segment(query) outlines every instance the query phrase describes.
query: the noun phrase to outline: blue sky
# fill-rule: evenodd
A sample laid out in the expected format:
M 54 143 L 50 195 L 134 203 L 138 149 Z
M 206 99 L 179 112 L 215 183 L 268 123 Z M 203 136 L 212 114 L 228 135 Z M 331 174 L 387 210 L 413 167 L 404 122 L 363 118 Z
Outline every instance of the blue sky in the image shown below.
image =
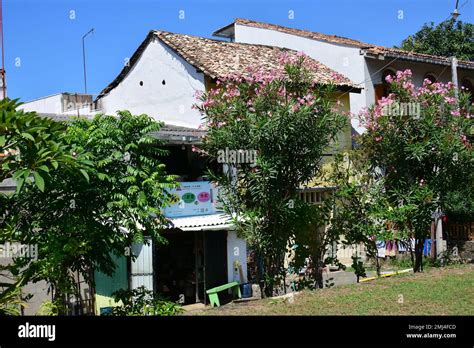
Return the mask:
M 88 82 L 88 93 L 97 94 L 120 73 L 126 58 L 130 57 L 151 28 L 187 34 L 209 37 L 214 30 L 231 22 L 237 17 L 245 18 L 354 38 L 366 42 L 388 46 L 399 44 L 403 38 L 415 32 L 426 22 L 439 22 L 447 18 L 454 8 L 455 0 L 221 0 L 36 0 L 3 0 L 4 24 L 5 66 L 7 77 L 8 96 L 26 101 L 59 92 L 84 92 L 81 37 L 91 28 L 95 28 L 95 34 L 86 38 Z M 473 23 L 474 0 L 460 0 L 460 20 Z M 293 11 L 295 19 L 289 19 L 289 11 Z M 180 19 L 180 11 L 184 11 L 184 19 Z

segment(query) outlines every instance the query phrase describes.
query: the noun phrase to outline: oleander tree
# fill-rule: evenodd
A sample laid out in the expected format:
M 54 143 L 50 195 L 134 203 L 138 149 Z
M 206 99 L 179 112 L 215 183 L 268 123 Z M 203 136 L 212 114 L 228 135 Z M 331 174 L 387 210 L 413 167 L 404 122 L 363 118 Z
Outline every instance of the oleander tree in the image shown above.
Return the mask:
M 469 95 L 463 91 L 458 91 L 452 83 L 443 84 L 439 82 L 433 83 L 426 79 L 421 87 L 415 87 L 412 81 L 410 70 L 398 71 L 395 78 L 388 76 L 387 80 L 391 85 L 392 94 L 382 99 L 375 105 L 362 113 L 361 117 L 367 129 L 359 138 L 360 150 L 365 156 L 373 176 L 383 179 L 385 195 L 391 208 L 407 206 L 412 207 L 406 210 L 404 226 L 415 239 L 415 254 L 414 271 L 422 271 L 422 256 L 423 242 L 430 234 L 430 225 L 434 211 L 444 211 L 450 204 L 450 197 L 453 192 L 470 192 L 471 198 L 474 185 L 474 155 L 472 143 L 474 133 L 472 106 L 469 101 Z
M 267 72 L 252 68 L 238 75 L 230 75 L 217 82 L 217 87 L 200 96 L 201 103 L 196 107 L 202 112 L 208 132 L 200 149 L 212 160 L 219 162 L 219 154 L 226 149 L 256 152 L 256 162 L 224 163 L 224 171 L 215 170 L 211 175 L 221 188 L 224 209 L 233 217 L 238 230 L 246 239 L 250 248 L 254 250 L 263 267 L 259 267 L 258 276 L 266 296 L 272 296 L 275 286 L 282 286 L 285 276 L 284 257 L 298 232 L 305 204 L 297 199 L 297 190 L 317 175 L 321 167 L 323 154 L 336 140 L 337 136 L 348 124 L 348 118 L 333 101 L 334 86 L 319 84 L 314 74 L 320 67 L 303 54 L 282 56 L 283 70 Z M 335 74 L 334 79 L 342 78 Z
M 327 178 L 337 187 L 330 199 L 325 201 L 333 213 L 329 218 L 328 235 L 341 236 L 338 247 L 357 246 L 363 245 L 363 254 L 354 254 L 352 266 L 358 282 L 361 277 L 366 277 L 365 260 L 371 261 L 375 264 L 377 275 L 381 275 L 381 265 L 379 261 L 377 246 L 377 241 L 397 241 L 402 244 L 412 257 L 414 262 L 414 251 L 408 241 L 412 235 L 412 228 L 413 216 L 417 214 L 423 206 L 426 217 L 431 215 L 430 199 L 425 205 L 418 204 L 431 192 L 424 187 L 416 187 L 416 191 L 405 197 L 404 204 L 393 204 L 400 201 L 398 192 L 391 192 L 387 194 L 385 179 L 373 171 L 363 149 L 359 149 L 337 154 Z

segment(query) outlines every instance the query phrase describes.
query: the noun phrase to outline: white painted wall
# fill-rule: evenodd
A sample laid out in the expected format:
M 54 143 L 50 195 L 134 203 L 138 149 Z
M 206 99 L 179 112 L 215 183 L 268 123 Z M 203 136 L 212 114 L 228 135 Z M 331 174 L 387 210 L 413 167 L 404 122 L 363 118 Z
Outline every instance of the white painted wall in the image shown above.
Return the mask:
M 76 116 L 92 116 L 96 113 L 92 111 L 88 102 L 80 103 L 72 102 L 67 100 L 70 100 L 70 94 L 68 99 L 68 94 L 62 93 L 57 94 L 40 98 L 22 104 L 19 108 L 25 111 L 34 111 L 38 113 L 52 114 Z
M 139 59 L 122 82 L 101 99 L 103 112 L 107 114 L 114 114 L 119 110 L 128 110 L 133 114 L 147 114 L 157 120 L 163 121 L 168 124 L 196 128 L 202 123 L 200 112 L 191 108 L 196 101 L 194 95 L 196 90 L 205 90 L 204 75 L 197 72 L 195 68 L 158 40 L 154 39 L 144 51 Z M 167 84 L 162 84 L 163 79 Z M 140 87 L 140 81 L 144 83 Z
M 243 283 L 247 282 L 247 246 L 245 240 L 238 237 L 235 231 L 228 231 L 227 238 L 227 255 L 228 277 L 228 282 L 239 281 Z M 242 267 L 242 271 L 244 279 L 240 279 L 239 272 L 234 272 L 234 261 L 238 261 Z
M 288 48 L 304 52 L 315 59 L 352 80 L 355 84 L 360 84 L 363 89 L 360 94 L 350 93 L 350 110 L 357 115 L 361 108 L 371 106 L 375 101 L 374 84 L 381 84 L 381 76 L 385 65 L 393 59 L 378 60 L 367 58 L 360 54 L 360 48 L 329 43 L 273 30 L 235 24 L 235 42 L 241 42 L 271 45 Z M 430 72 L 435 74 L 441 82 L 447 82 L 451 80 L 451 68 L 447 66 L 398 60 L 388 66 L 398 70 L 412 69 L 413 75 L 413 81 L 416 86 L 421 86 L 425 75 Z M 459 85 L 465 77 L 474 78 L 474 72 L 471 70 L 458 68 Z M 359 132 L 365 130 L 354 117 L 351 122 L 354 128 Z
M 384 70 L 389 68 L 396 71 L 410 69 L 413 75 L 413 83 L 417 86 L 421 86 L 426 75 L 426 74 L 431 73 L 435 75 L 438 81 L 445 83 L 451 81 L 452 76 L 451 74 L 451 66 L 446 66 L 416 62 L 412 62 L 404 60 L 397 60 L 391 63 L 392 58 L 385 58 L 384 60 L 370 59 L 368 57 L 367 62 L 369 73 L 373 75 L 371 79 L 373 84 L 380 84 L 382 81 L 382 74 Z M 466 69 L 458 68 L 458 81 L 460 85 L 462 80 L 465 77 L 474 77 L 474 71 Z M 386 68 L 383 67 L 389 63 L 390 63 Z
M 235 41 L 240 42 L 269 45 L 283 47 L 303 52 L 325 65 L 349 78 L 353 83 L 360 84 L 366 80 L 366 72 L 364 68 L 365 62 L 358 48 L 348 46 L 332 44 L 282 32 L 266 29 L 236 24 L 235 27 Z M 361 90 L 361 94 L 354 93 L 350 93 L 350 110 L 354 113 L 358 113 L 360 109 L 366 105 L 366 101 L 365 90 Z M 359 125 L 357 120 L 353 120 L 352 125 L 358 130 Z
M 39 113 L 51 113 L 62 114 L 62 92 L 54 95 L 48 96 L 27 102 L 26 102 L 18 108 L 28 112 L 35 111 Z

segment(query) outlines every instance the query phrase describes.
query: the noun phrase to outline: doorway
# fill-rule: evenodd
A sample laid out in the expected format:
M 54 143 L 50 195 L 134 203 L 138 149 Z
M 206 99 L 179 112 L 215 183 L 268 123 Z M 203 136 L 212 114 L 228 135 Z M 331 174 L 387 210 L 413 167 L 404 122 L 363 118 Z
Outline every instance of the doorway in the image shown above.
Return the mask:
M 199 302 L 208 303 L 205 293 L 207 289 L 227 283 L 227 231 L 191 231 L 171 230 L 162 234 L 169 242 L 165 245 L 160 245 L 156 247 L 154 262 L 156 291 L 164 295 L 168 299 L 183 304 L 190 304 Z

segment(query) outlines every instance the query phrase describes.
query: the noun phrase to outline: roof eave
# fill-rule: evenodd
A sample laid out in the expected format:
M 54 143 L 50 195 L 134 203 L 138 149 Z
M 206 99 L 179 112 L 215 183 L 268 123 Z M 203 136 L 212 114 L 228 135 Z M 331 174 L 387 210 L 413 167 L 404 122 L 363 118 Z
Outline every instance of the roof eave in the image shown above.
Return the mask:
M 360 94 L 363 88 L 358 86 L 344 85 L 336 85 L 336 90 L 340 92 L 345 92 L 356 93 Z
M 225 38 L 229 38 L 233 36 L 230 34 L 226 34 L 225 32 L 229 30 L 231 28 L 235 26 L 236 22 L 237 21 L 233 21 L 233 22 L 218 29 L 212 33 L 212 36 Z
M 374 53 L 367 50 L 362 50 L 363 54 L 366 58 L 377 59 L 384 59 L 385 57 L 411 61 L 422 63 L 425 63 L 437 65 L 450 66 L 451 62 L 446 58 L 448 60 L 444 60 L 441 58 L 437 58 L 419 57 L 402 54 L 395 52 L 386 52 Z M 459 68 L 463 68 L 471 70 L 474 70 L 474 64 L 471 65 L 459 60 L 457 66 Z
M 118 85 L 128 74 L 135 64 L 139 59 L 146 48 L 155 35 L 155 31 L 151 30 L 147 35 L 145 39 L 135 51 L 128 62 L 128 64 L 124 66 L 120 73 L 116 77 L 113 81 L 102 90 L 94 101 L 95 103 L 100 99 L 106 95 Z

